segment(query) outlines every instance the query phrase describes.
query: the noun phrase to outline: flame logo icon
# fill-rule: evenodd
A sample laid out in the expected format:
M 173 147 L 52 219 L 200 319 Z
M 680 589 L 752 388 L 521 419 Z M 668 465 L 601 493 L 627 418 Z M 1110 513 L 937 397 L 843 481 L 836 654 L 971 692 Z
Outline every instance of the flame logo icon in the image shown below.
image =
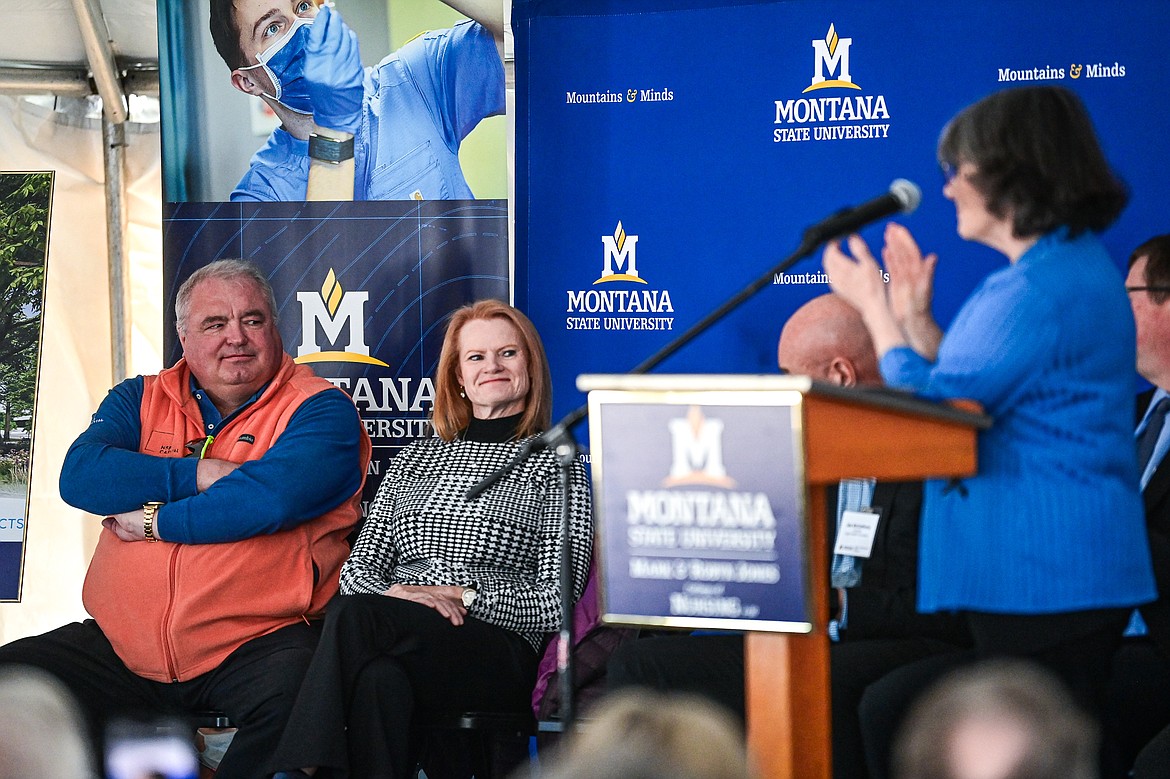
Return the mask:
M 604 251 L 603 270 L 600 278 L 593 282 L 595 285 L 604 282 L 623 281 L 647 284 L 646 280 L 640 277 L 636 264 L 636 247 L 639 236 L 627 234 L 620 219 L 612 236 L 602 236 Z
M 331 267 L 321 289 L 321 296 L 331 317 L 335 316 L 342 300 L 344 292 L 339 282 L 333 269 Z
M 369 295 L 367 291 L 346 291 L 342 286 L 334 269 L 330 268 L 319 290 L 297 292 L 296 297 L 301 306 L 302 322 L 301 342 L 294 360 L 300 364 L 319 362 L 349 362 L 389 367 L 387 363 L 372 356 L 365 340 L 364 307 Z M 319 331 L 330 345 L 342 339 L 349 343 L 346 350 L 331 349 L 322 350 L 317 342 Z
M 825 88 L 844 88 L 860 90 L 860 86 L 853 82 L 850 70 L 850 50 L 853 38 L 840 38 L 835 29 L 835 25 L 832 21 L 823 40 L 815 40 L 811 41 L 814 51 L 814 73 L 810 86 L 804 89 L 803 93 Z

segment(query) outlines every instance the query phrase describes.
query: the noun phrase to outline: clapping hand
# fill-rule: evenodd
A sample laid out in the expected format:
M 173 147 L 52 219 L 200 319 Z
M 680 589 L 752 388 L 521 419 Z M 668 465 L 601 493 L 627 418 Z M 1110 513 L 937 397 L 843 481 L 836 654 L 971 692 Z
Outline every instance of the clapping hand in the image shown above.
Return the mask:
M 892 222 L 886 229 L 882 258 L 889 273 L 888 298 L 893 317 L 912 349 L 930 360 L 935 359 L 943 335 L 932 315 L 933 280 L 938 258 L 936 254 L 923 255 L 916 241 L 908 229 Z
M 859 235 L 852 235 L 847 239 L 851 257 L 842 250 L 839 240 L 826 245 L 823 255 L 823 266 L 829 277 L 832 290 L 864 315 L 888 306 L 885 285 L 881 269 L 865 241 Z
M 870 333 L 879 357 L 894 347 L 909 345 L 932 360 L 941 336 L 929 315 L 929 309 L 934 265 L 937 258 L 933 256 L 923 259 L 913 238 L 903 227 L 891 224 L 886 229 L 887 243 L 882 252 L 889 270 L 888 277 L 862 238 L 852 234 L 848 239 L 849 257 L 837 241 L 829 243 L 823 252 L 823 264 L 833 291 L 859 311 Z M 929 354 L 919 347 L 919 340 L 932 343 L 933 352 Z M 926 309 L 925 318 L 919 313 L 919 309 Z M 903 327 L 902 316 L 909 317 Z
M 883 261 L 889 273 L 889 302 L 895 317 L 900 325 L 924 315 L 929 317 L 933 291 L 933 278 L 938 259 L 936 254 L 923 255 L 911 233 L 902 225 L 890 222 L 885 231 L 885 244 L 882 250 Z

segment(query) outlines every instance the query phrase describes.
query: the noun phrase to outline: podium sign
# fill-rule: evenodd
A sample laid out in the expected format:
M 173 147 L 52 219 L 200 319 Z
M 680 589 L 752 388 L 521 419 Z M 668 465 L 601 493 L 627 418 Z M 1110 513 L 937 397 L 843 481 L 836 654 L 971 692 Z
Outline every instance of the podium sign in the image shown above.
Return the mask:
M 801 405 L 803 382 L 789 390 L 780 388 L 793 381 L 784 377 L 646 376 L 638 377 L 581 377 L 582 389 L 589 388 L 591 459 L 600 551 L 600 584 L 603 620 L 617 624 L 808 633 L 815 622 L 810 591 Z M 617 381 L 627 388 L 600 389 Z M 763 390 L 761 380 L 774 387 Z

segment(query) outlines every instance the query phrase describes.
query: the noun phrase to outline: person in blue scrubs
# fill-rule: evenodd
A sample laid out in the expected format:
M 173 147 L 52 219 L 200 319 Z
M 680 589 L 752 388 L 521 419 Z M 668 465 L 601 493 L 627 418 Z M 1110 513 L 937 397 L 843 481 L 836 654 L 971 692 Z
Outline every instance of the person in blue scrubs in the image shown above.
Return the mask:
M 230 196 L 231 201 L 297 201 L 306 199 L 312 133 L 343 141 L 353 135 L 354 199 L 474 199 L 457 156 L 463 139 L 486 117 L 505 112 L 504 72 L 502 59 L 503 7 L 493 0 L 444 0 L 447 4 L 471 18 L 450 28 L 421 34 L 371 68 L 363 68 L 356 38 L 334 7 L 316 5 L 314 0 L 212 0 L 210 28 L 217 49 L 230 69 L 234 88 L 264 100 L 282 122 L 251 160 L 248 170 Z
M 856 235 L 848 239 L 849 257 L 836 242 L 826 248 L 823 260 L 833 288 L 859 310 L 874 340 L 886 384 L 933 398 L 970 398 L 980 403 L 995 422 L 978 436 L 978 473 L 966 480 L 927 482 L 920 542 L 918 608 L 924 612 L 952 611 L 966 614 L 978 657 L 1011 656 L 1033 660 L 1056 672 L 1089 711 L 1100 711 L 1108 662 L 1133 607 L 1154 599 L 1155 588 L 1139 490 L 1134 437 L 1135 329 L 1120 270 L 1095 234 L 1110 226 L 1127 203 L 1127 192 L 1106 161 L 1085 108 L 1071 90 L 1045 86 L 999 91 L 959 112 L 943 132 L 937 153 L 948 179 L 942 193 L 955 204 L 959 237 L 998 249 L 1009 263 L 987 277 L 966 301 L 944 335 L 930 312 L 935 255 L 924 256 L 906 227 L 888 225 L 882 255 L 889 273 L 888 290 L 867 244 Z M 871 715 L 887 719 L 898 709 L 872 685 L 862 702 L 863 729 Z

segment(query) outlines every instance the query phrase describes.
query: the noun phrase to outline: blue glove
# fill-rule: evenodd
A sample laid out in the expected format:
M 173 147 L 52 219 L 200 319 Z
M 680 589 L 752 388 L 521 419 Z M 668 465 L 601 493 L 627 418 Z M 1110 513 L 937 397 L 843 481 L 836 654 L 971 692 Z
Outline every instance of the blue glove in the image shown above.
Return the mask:
M 356 34 L 348 27 L 337 12 L 329 6 L 324 6 L 319 11 L 311 27 L 306 47 L 305 77 L 313 108 L 314 121 L 321 127 L 355 133 L 360 126 L 364 93 L 363 85 L 364 73 Z

